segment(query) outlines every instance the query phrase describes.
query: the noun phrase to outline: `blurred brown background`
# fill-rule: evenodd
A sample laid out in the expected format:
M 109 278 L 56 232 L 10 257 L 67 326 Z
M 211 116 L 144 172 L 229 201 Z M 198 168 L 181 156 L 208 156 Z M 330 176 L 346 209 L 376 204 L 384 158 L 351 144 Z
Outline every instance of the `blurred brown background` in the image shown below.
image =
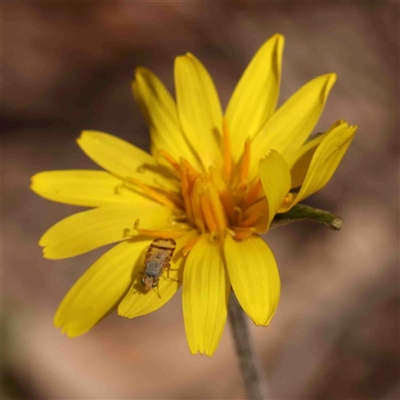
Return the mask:
M 81 130 L 91 128 L 113 133 L 147 149 L 149 142 L 147 128 L 129 92 L 135 66 L 149 66 L 173 90 L 173 58 L 190 50 L 203 61 L 216 81 L 224 106 L 251 56 L 266 39 L 278 31 L 286 36 L 280 103 L 312 77 L 333 71 L 338 73 L 338 80 L 316 131 L 324 130 L 339 118 L 359 125 L 359 133 L 331 183 L 307 203 L 331 210 L 346 219 L 342 232 L 333 232 L 324 227 L 303 223 L 275 229 L 265 235 L 279 263 L 283 286 L 280 306 L 270 328 L 251 328 L 274 399 L 399 399 L 399 321 L 398 220 L 399 34 L 399 2 L 191 2 L 112 2 L 2 2 L 2 204 L 2 272 L 3 398 L 96 399 L 160 399 L 241 399 L 244 393 L 228 325 L 214 358 L 189 355 L 182 319 L 180 294 L 158 312 L 131 321 L 112 315 L 85 336 L 70 340 L 52 326 L 53 314 L 66 291 L 104 249 L 72 259 L 51 262 L 42 258 L 37 242 L 42 233 L 55 222 L 79 209 L 75 207 L 52 203 L 36 196 L 28 190 L 30 176 L 42 170 L 94 167 L 74 143 Z

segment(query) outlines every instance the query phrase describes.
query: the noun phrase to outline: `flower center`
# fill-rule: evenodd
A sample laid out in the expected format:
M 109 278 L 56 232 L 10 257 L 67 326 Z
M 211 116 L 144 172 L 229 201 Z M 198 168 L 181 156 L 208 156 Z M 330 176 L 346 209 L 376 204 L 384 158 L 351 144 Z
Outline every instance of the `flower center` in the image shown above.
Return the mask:
M 134 186 L 156 201 L 175 210 L 179 214 L 183 213 L 185 222 L 198 230 L 201 235 L 208 233 L 212 239 L 222 240 L 227 233 L 239 240 L 249 237 L 256 231 L 255 225 L 265 211 L 263 205 L 259 204 L 264 195 L 260 179 L 258 177 L 249 183 L 249 171 L 251 152 L 251 140 L 246 140 L 242 156 L 238 162 L 234 163 L 232 159 L 230 135 L 227 121 L 223 122 L 222 148 L 223 160 L 222 165 L 209 167 L 208 173 L 197 171 L 187 160 L 182 158 L 177 162 L 167 151 L 161 150 L 157 153 L 158 158 L 162 158 L 171 166 L 174 173 L 180 181 L 181 187 L 180 193 L 162 190 L 145 184 L 138 179 L 128 178 L 124 181 L 124 186 Z M 134 228 L 141 234 L 156 237 L 177 237 L 184 232 L 176 230 L 153 231 L 139 228 L 137 223 Z

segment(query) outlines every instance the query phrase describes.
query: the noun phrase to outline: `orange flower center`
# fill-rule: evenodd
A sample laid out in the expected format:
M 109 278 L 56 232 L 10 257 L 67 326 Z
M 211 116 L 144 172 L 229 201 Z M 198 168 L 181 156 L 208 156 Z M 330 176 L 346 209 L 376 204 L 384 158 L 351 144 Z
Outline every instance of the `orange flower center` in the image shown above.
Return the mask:
M 181 159 L 179 163 L 168 153 L 164 150 L 160 150 L 156 156 L 163 158 L 171 167 L 174 173 L 181 182 L 181 193 L 166 191 L 150 186 L 135 178 L 127 178 L 123 185 L 128 187 L 133 186 L 139 189 L 150 198 L 184 215 L 183 219 L 202 234 L 209 233 L 212 239 L 222 240 L 227 232 L 239 240 L 251 236 L 255 231 L 255 225 L 262 214 L 259 207 L 253 207 L 264 195 L 260 179 L 256 179 L 252 182 L 248 181 L 251 152 L 251 143 L 249 139 L 245 142 L 243 154 L 238 163 L 233 162 L 231 154 L 231 146 L 229 129 L 225 120 L 223 126 L 222 144 L 223 162 L 221 168 L 210 167 L 208 173 L 199 172 L 185 159 Z M 135 228 L 140 234 L 155 237 L 178 237 L 183 234 L 182 230 L 154 230 L 140 229 L 136 223 Z

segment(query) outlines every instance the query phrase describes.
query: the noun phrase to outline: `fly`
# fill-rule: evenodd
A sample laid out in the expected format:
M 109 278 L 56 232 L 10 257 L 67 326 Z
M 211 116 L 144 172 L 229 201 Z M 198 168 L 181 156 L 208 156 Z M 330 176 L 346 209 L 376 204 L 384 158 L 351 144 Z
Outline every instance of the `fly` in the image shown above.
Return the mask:
M 176 247 L 176 242 L 172 239 L 156 238 L 150 245 L 145 258 L 145 264 L 144 275 L 141 281 L 146 292 L 148 292 L 152 289 L 157 287 L 161 276 L 165 269 L 169 270 L 170 266 L 170 262 Z

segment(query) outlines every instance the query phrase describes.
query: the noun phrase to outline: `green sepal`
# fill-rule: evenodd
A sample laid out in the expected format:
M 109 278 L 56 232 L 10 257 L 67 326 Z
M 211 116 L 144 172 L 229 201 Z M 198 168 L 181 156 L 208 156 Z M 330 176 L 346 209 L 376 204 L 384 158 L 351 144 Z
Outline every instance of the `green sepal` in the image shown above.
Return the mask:
M 323 224 L 334 230 L 340 230 L 343 224 L 343 220 L 339 217 L 327 211 L 300 204 L 297 204 L 288 211 L 287 212 L 275 215 L 275 216 L 271 224 L 271 228 L 287 224 L 298 221 L 307 220 L 312 222 L 319 223 Z

